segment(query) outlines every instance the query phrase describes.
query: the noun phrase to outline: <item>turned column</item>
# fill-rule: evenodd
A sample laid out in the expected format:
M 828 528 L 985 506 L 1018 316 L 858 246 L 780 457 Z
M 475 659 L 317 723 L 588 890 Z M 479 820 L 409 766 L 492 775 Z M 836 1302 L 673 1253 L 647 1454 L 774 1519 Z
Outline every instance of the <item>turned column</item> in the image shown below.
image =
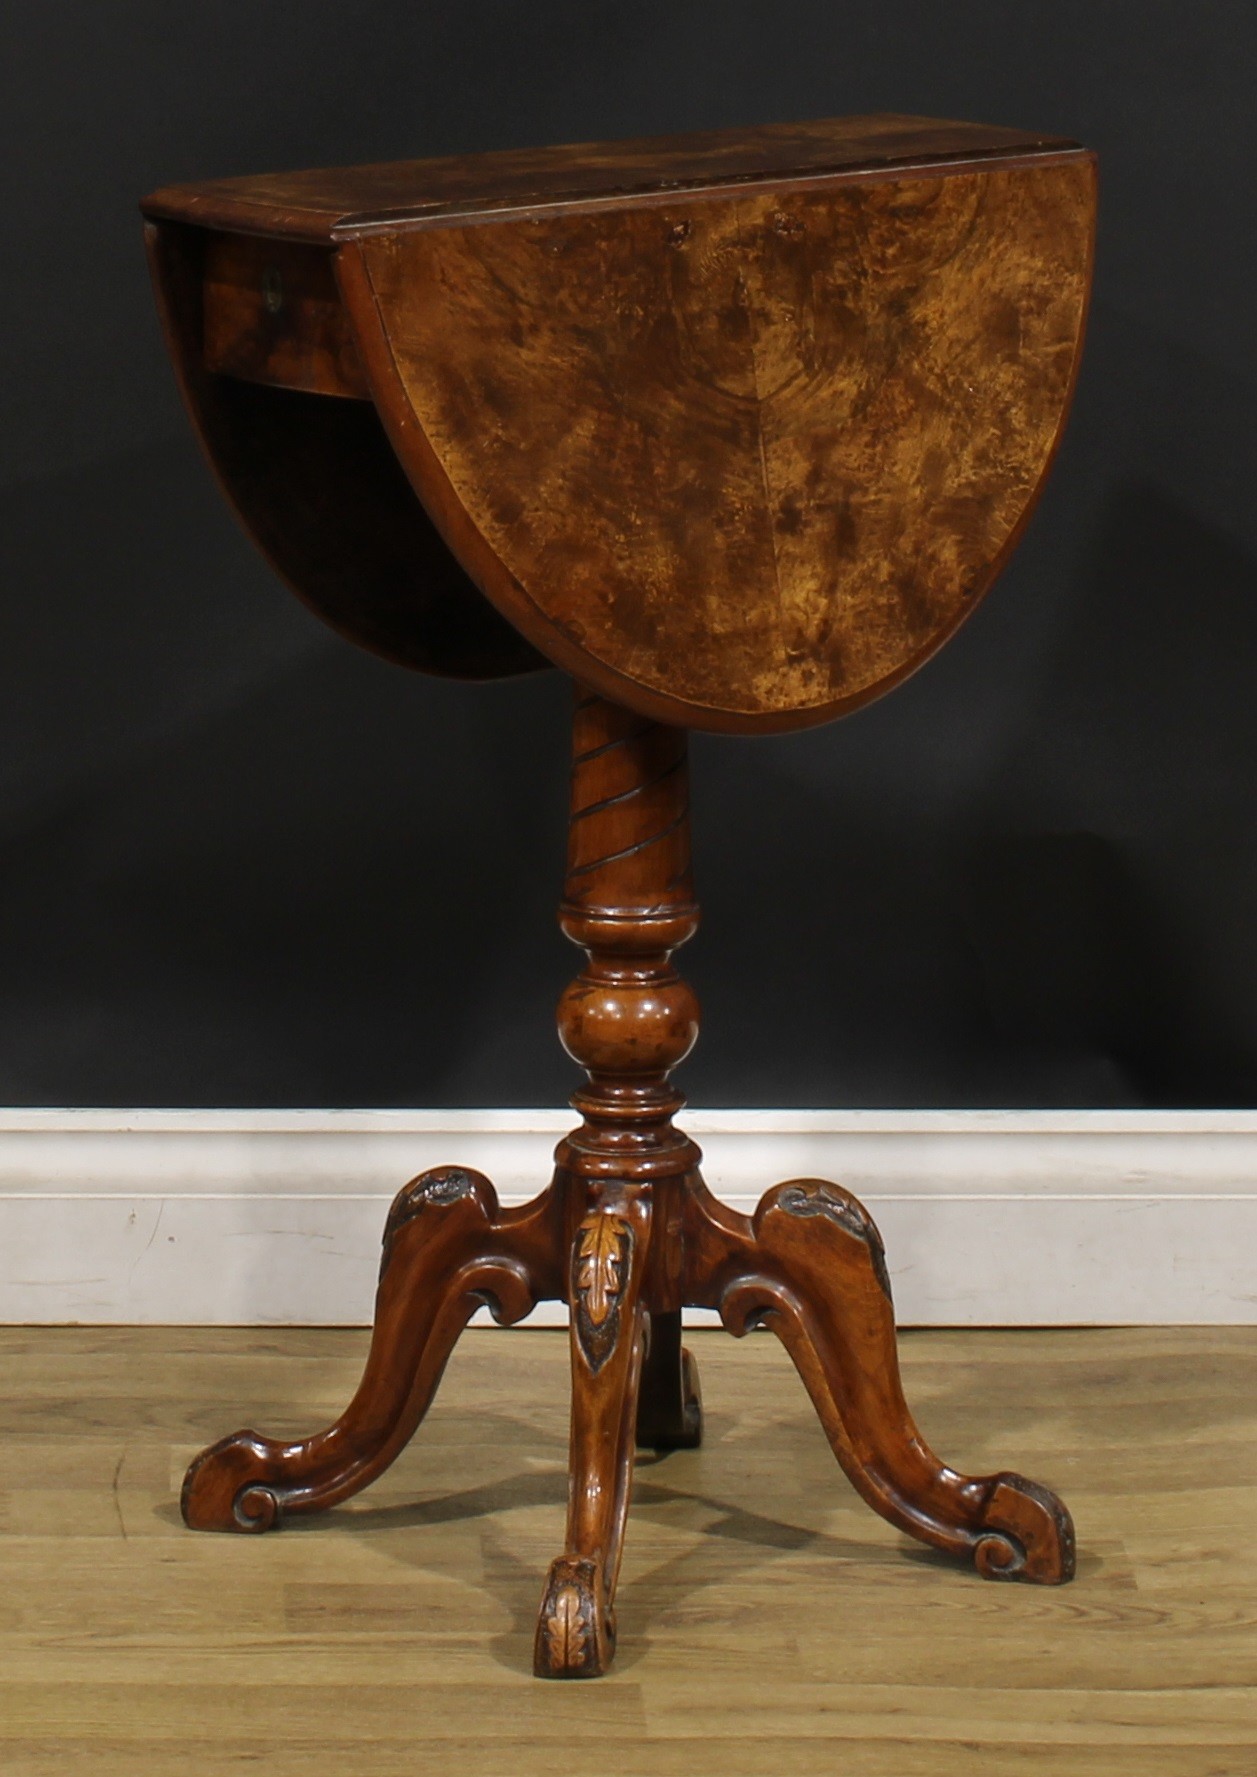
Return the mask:
M 699 1012 L 696 996 L 671 963 L 672 953 L 696 933 L 699 913 L 692 886 L 687 731 L 652 722 L 577 686 L 574 716 L 568 859 L 560 928 L 587 953 L 587 964 L 563 995 L 558 1008 L 559 1034 L 568 1053 L 585 1067 L 590 1082 L 571 1098 L 585 1122 L 559 1146 L 559 1169 L 576 1178 L 610 1178 L 652 1189 L 656 1260 L 644 1284 L 651 1325 L 637 1417 L 637 1442 L 658 1449 L 696 1446 L 702 1437 L 698 1373 L 680 1342 L 681 1281 L 684 1267 L 682 1189 L 701 1158 L 699 1148 L 671 1122 L 686 1101 L 669 1077 L 697 1039 Z
M 696 997 L 673 965 L 672 954 L 696 932 L 699 914 L 692 886 L 687 731 L 657 724 L 577 686 L 574 719 L 567 873 L 559 923 L 567 936 L 586 950 L 587 964 L 559 1000 L 559 1033 L 567 1052 L 587 1069 L 588 1083 L 570 1101 L 585 1120 L 557 1150 L 559 1170 L 573 1180 L 612 1179 L 648 1191 L 653 1203 L 655 1259 L 643 1285 L 651 1322 L 637 1416 L 637 1442 L 657 1449 L 697 1445 L 702 1437 L 698 1373 L 680 1343 L 681 1282 L 684 1268 L 682 1191 L 701 1158 L 698 1147 L 672 1124 L 685 1099 L 669 1077 L 697 1040 L 699 1011 Z M 570 1202 L 583 1206 L 589 1193 L 571 1189 Z M 569 1223 L 574 1233 L 584 1207 Z
M 558 1029 L 564 1048 L 586 1071 L 589 1080 L 570 1101 L 585 1120 L 559 1148 L 559 1165 L 581 1179 L 614 1178 L 641 1184 L 685 1174 L 698 1162 L 698 1149 L 671 1122 L 684 1100 L 668 1076 L 690 1051 L 698 1035 L 698 1005 L 692 990 L 672 965 L 672 953 L 694 935 L 698 922 L 691 872 L 686 731 L 658 724 L 578 687 L 574 719 L 569 840 L 560 929 L 586 952 L 587 962 L 559 1000 Z

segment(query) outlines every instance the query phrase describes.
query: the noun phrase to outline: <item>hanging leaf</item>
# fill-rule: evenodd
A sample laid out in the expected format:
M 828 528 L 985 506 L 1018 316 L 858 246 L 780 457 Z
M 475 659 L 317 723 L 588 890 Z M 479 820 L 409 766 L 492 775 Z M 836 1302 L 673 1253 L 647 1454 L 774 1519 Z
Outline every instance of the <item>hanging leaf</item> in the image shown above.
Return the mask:
M 600 1328 L 607 1320 L 623 1287 L 623 1260 L 629 1237 L 628 1225 L 618 1216 L 603 1213 L 588 1217 L 580 1231 L 579 1260 L 577 1272 L 577 1289 L 582 1297 L 589 1322 Z

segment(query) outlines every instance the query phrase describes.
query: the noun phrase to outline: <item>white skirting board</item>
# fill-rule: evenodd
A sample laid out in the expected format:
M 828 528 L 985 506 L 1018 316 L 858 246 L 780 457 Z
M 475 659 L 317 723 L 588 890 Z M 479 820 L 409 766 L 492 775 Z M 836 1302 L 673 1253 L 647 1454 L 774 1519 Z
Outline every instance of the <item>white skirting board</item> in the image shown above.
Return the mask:
M 707 1183 L 732 1206 L 749 1212 L 768 1186 L 801 1175 L 837 1179 L 863 1197 L 883 1232 L 901 1325 L 1257 1324 L 1257 1112 L 687 1112 L 684 1125 L 704 1149 Z M 505 1204 L 526 1201 L 547 1181 L 554 1144 L 573 1122 L 570 1112 L 296 1112 L 39 1110 L 0 1112 L 0 1320 L 9 1323 L 364 1324 L 370 1321 L 383 1222 L 391 1198 L 405 1180 L 434 1165 L 456 1163 L 486 1172 Z M 533 1322 L 562 1320 L 564 1309 L 546 1304 Z

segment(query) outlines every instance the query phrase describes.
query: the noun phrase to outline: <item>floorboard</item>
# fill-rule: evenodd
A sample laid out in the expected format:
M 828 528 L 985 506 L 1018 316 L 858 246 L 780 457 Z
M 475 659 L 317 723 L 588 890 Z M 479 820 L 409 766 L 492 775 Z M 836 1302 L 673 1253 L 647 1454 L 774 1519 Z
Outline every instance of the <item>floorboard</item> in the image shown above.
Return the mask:
M 395 1467 L 358 1501 L 266 1537 L 196 1536 L 181 1528 L 176 1502 L 183 1466 L 203 1444 L 245 1423 L 274 1434 L 305 1434 L 335 1416 L 355 1385 L 367 1335 L 341 1330 L 8 1328 L 0 1330 L 0 1765 L 5 1777 L 266 1771 L 268 1777 L 383 1777 L 457 1771 L 463 1777 L 595 1771 L 622 1777 L 1175 1777 L 1257 1777 L 1257 1328 L 915 1332 L 902 1338 L 906 1387 L 925 1436 L 951 1463 L 977 1473 L 1012 1466 L 1062 1491 L 1079 1525 L 1080 1577 L 1062 1590 L 992 1585 L 910 1543 L 863 1507 L 838 1471 L 785 1354 L 770 1335 L 693 1334 L 708 1415 L 704 1448 L 639 1462 L 619 1603 L 620 1651 L 612 1676 L 591 1684 L 545 1685 L 530 1677 L 532 1631 L 546 1565 L 560 1547 L 565 1492 L 567 1340 L 561 1333 L 470 1331 L 459 1346 L 428 1421 Z

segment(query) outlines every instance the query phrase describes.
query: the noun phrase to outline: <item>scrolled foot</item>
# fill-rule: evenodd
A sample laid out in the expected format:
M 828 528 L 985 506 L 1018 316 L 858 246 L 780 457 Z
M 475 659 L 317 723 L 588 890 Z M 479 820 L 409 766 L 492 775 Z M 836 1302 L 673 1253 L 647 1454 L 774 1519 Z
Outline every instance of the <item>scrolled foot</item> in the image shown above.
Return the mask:
M 282 1519 L 282 1482 L 285 1446 L 246 1430 L 224 1439 L 201 1453 L 188 1468 L 183 1484 L 180 1504 L 184 1522 L 192 1529 L 257 1533 L 278 1527 Z
M 973 1551 L 974 1566 L 984 1578 L 1043 1584 L 1063 1584 L 1074 1577 L 1076 1558 L 1074 1525 L 1070 1513 L 1058 1496 L 1039 1484 L 1010 1472 L 992 1478 Z
M 610 1666 L 615 1650 L 615 1616 L 606 1601 L 601 1569 L 594 1560 L 561 1556 L 552 1563 L 542 1601 L 534 1648 L 534 1672 L 541 1678 L 586 1678 L 601 1676 Z

